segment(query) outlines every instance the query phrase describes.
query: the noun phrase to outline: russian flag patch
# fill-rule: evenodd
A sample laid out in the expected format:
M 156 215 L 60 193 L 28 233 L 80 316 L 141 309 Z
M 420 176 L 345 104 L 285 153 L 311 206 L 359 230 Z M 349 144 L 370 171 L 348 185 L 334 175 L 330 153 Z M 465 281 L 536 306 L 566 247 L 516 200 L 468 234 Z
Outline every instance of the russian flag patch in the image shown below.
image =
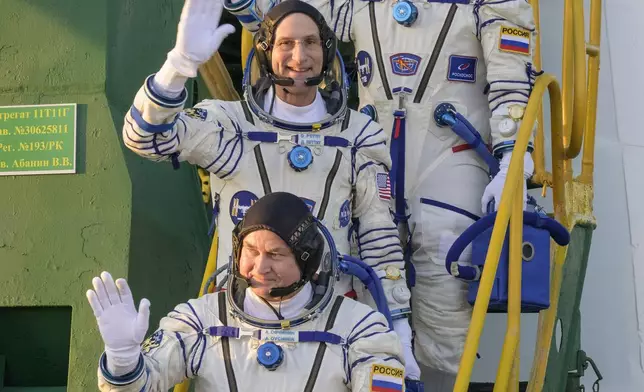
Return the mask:
M 403 369 L 379 364 L 373 364 L 371 372 L 371 392 L 403 392 L 404 374 Z
M 516 53 L 527 55 L 531 55 L 530 45 L 531 41 L 531 31 L 517 27 L 511 27 L 502 25 L 500 31 L 499 50 L 507 52 Z

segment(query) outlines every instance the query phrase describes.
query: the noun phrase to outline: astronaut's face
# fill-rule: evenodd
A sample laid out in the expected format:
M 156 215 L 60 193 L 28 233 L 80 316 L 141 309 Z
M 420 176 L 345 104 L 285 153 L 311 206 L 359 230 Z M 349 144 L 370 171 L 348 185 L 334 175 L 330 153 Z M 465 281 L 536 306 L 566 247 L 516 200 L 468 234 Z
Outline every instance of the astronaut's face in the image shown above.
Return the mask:
M 244 238 L 240 259 L 240 274 L 250 280 L 252 289 L 255 294 L 266 299 L 270 299 L 269 293 L 272 288 L 289 286 L 300 279 L 301 273 L 291 249 L 278 235 L 268 230 L 259 230 L 251 233 Z
M 287 95 L 291 95 L 286 102 L 298 106 L 310 104 L 315 96 L 317 86 L 306 86 L 304 83 L 307 78 L 318 76 L 322 70 L 323 56 L 322 46 L 319 29 L 313 20 L 307 15 L 300 13 L 296 13 L 288 16 L 279 24 L 276 30 L 271 60 L 272 69 L 277 76 L 291 78 L 295 81 L 295 85 L 287 87 Z M 278 87 L 278 96 L 284 100 L 282 96 L 283 89 Z

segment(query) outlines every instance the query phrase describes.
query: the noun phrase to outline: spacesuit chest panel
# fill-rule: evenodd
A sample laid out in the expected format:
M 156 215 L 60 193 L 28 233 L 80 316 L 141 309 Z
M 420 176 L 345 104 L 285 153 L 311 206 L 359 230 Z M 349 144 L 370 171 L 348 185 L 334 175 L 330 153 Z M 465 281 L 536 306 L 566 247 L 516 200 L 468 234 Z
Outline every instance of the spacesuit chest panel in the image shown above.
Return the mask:
M 466 89 L 472 95 L 476 89 L 481 95 L 485 84 L 484 69 L 480 44 L 476 36 L 476 26 L 472 6 L 465 4 L 417 1 L 412 2 L 418 13 L 416 21 L 409 27 L 399 24 L 394 17 L 396 1 L 370 2 L 362 1 L 354 15 L 352 23 L 352 33 L 358 49 L 356 60 L 359 73 L 361 106 L 368 101 L 394 100 L 395 91 L 404 88 L 411 90 L 409 102 L 423 103 L 440 89 L 451 88 Z M 445 39 L 441 43 L 439 39 L 443 30 Z
M 247 336 L 239 339 L 229 338 L 231 372 L 227 373 L 225 369 L 226 363 L 219 338 L 213 338 L 214 347 L 210 346 L 202 368 L 211 370 L 208 375 L 202 374 L 196 385 L 196 391 L 227 391 L 231 389 L 227 374 L 233 376 L 238 391 L 253 391 L 259 389 L 272 392 L 308 391 L 312 392 L 333 391 L 349 391 L 344 382 L 345 378 L 343 344 L 326 344 L 326 349 L 323 355 L 318 353 L 320 342 L 275 342 L 281 349 L 282 359 L 278 366 L 269 370 L 258 362 L 258 350 L 264 342 Z M 329 305 L 316 317 L 298 326 L 293 327 L 288 331 L 326 331 L 340 335 L 345 340 L 351 326 L 335 315 L 334 306 Z M 249 331 L 257 329 L 236 317 L 227 317 L 227 326 Z M 312 389 L 306 389 L 307 384 L 312 378 L 314 382 Z M 341 306 L 337 311 L 344 314 L 346 310 Z M 315 363 L 318 356 L 321 362 Z M 311 377 L 314 372 L 316 377 Z
M 405 110 L 405 120 L 407 131 L 404 154 L 407 164 L 405 168 L 408 186 L 413 187 L 415 178 L 443 152 L 464 143 L 449 127 L 439 127 L 434 120 L 434 109 L 442 103 L 450 103 L 475 126 L 485 139 L 489 136 L 489 116 L 487 97 L 484 93 L 486 82 L 486 67 L 480 41 L 476 35 L 476 21 L 472 4 L 417 1 L 410 0 L 418 11 L 416 22 L 407 27 L 400 24 L 394 18 L 396 0 L 377 2 L 361 1 L 354 14 L 352 32 L 357 50 L 356 59 L 359 76 L 360 107 L 372 104 L 377 113 L 378 121 L 391 138 L 394 128 L 394 112 L 402 106 Z M 401 104 L 399 91 L 406 91 L 405 99 Z
M 262 390 L 276 392 L 304 391 L 314 365 L 319 343 L 309 342 L 305 343 L 279 344 L 283 351 L 283 361 L 276 370 L 271 371 L 262 366 L 257 360 L 257 351 L 261 342 L 246 340 L 231 340 L 231 359 L 239 391 L 252 391 L 257 390 L 260 383 Z M 344 383 L 345 374 L 342 367 L 342 357 L 327 349 L 320 365 L 317 381 L 311 391 L 347 391 L 348 389 Z M 225 376 L 216 381 L 218 388 L 212 390 L 227 391 L 229 386 Z M 218 374 L 226 375 L 223 371 Z
M 350 207 L 351 181 L 350 149 L 339 147 L 298 145 L 285 141 L 276 143 L 249 141 L 245 139 L 244 153 L 239 163 L 239 170 L 229 179 L 221 179 L 211 176 L 211 184 L 213 195 L 219 195 L 219 213 L 217 220 L 220 235 L 219 248 L 219 260 L 228 260 L 232 251 L 230 235 L 235 225 L 240 222 L 248 209 L 260 198 L 268 192 L 285 191 L 300 196 L 315 216 L 322 220 L 331 231 L 338 242 L 335 232 L 339 230 L 346 230 L 349 222 Z M 298 171 L 293 162 L 297 149 L 305 147 L 312 162 L 303 170 Z M 255 118 L 256 127 L 268 132 L 276 132 L 282 135 L 295 135 L 299 133 L 274 128 Z M 340 124 L 325 130 L 325 136 L 340 136 Z M 344 248 L 340 242 L 338 248 Z

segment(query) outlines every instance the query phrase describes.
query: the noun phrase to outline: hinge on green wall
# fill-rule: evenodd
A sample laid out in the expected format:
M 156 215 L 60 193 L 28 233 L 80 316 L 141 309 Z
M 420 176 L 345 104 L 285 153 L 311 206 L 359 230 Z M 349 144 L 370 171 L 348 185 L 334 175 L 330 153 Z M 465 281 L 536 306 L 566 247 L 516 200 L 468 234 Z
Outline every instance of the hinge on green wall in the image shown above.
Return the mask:
M 600 371 L 595 363 L 592 358 L 586 355 L 585 351 L 579 350 L 577 354 L 577 369 L 571 370 L 567 373 L 569 378 L 579 378 L 583 377 L 589 365 L 591 366 L 594 372 L 598 379 L 593 383 L 592 388 L 592 392 L 599 392 L 599 383 L 603 378 Z M 585 392 L 585 387 L 582 383 L 579 387 L 579 392 Z

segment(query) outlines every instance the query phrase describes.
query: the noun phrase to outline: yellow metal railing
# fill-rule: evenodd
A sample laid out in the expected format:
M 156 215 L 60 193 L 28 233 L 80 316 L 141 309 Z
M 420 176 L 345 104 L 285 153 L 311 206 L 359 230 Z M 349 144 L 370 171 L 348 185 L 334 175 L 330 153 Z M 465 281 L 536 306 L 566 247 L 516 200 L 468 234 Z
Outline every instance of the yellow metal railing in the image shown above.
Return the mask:
M 582 78 L 575 77 L 575 81 L 580 84 L 574 86 L 575 90 L 587 92 L 582 97 L 586 100 L 585 113 L 577 113 L 577 122 L 584 118 L 584 128 L 576 133 L 573 125 L 571 136 L 565 152 L 565 195 L 553 201 L 555 211 L 559 210 L 566 217 L 565 226 L 570 230 L 579 223 L 595 223 L 592 214 L 594 156 L 599 65 L 599 50 L 601 31 L 601 0 L 590 0 L 589 44 L 577 43 L 573 48 L 575 55 L 563 53 L 563 64 L 570 69 L 571 57 L 575 62 L 575 74 L 578 69 L 586 66 L 584 56 L 589 55 L 586 85 L 581 85 Z M 541 392 L 544 385 L 551 344 L 557 317 L 560 290 L 563 277 L 563 268 L 566 256 L 566 248 L 556 248 L 553 257 L 553 268 L 551 282 L 550 307 L 540 313 L 538 334 L 528 390 L 530 392 Z M 573 24 L 577 26 L 573 31 L 579 31 L 576 36 L 583 35 L 584 12 L 580 0 L 575 0 L 577 4 L 572 15 L 567 18 L 568 25 Z M 537 164 L 539 159 L 535 159 L 535 174 L 532 179 L 538 183 L 546 185 L 551 181 L 551 174 L 546 171 L 544 164 Z M 583 139 L 582 169 L 580 175 L 574 180 L 570 159 L 578 154 Z M 570 106 L 564 106 L 564 116 L 570 117 Z M 568 95 L 572 87 L 568 86 Z M 535 155 L 538 152 L 535 143 Z M 565 5 L 570 8 L 569 1 Z
M 592 208 L 594 152 L 599 66 L 599 51 L 601 24 L 601 0 L 591 0 L 589 44 L 584 43 L 584 12 L 582 0 L 565 0 L 564 31 L 562 59 L 563 92 L 553 75 L 543 74 L 537 78 L 518 135 L 515 147 L 519 152 L 525 150 L 536 120 L 539 119 L 534 152 L 535 171 L 533 182 L 553 189 L 554 218 L 570 230 L 579 222 L 593 222 Z M 522 203 L 523 160 L 521 154 L 512 157 L 508 175 L 494 226 L 469 330 L 454 391 L 464 392 L 468 390 L 475 358 L 483 328 L 501 251 L 508 225 L 510 230 L 509 293 L 507 328 L 495 383 L 494 392 L 518 391 L 520 355 L 521 281 Z M 556 317 L 567 247 L 558 246 L 553 241 L 550 307 L 540 313 L 538 335 L 528 391 L 539 392 L 543 389 L 549 353 Z M 550 95 L 552 172 L 546 172 L 542 103 L 547 88 Z M 582 148 L 583 141 L 582 170 L 580 177 L 573 179 L 571 160 L 578 156 Z M 535 68 L 541 70 L 541 41 L 538 35 L 535 53 Z M 532 0 L 538 32 L 540 11 L 538 0 Z M 586 76 L 586 55 L 588 55 L 588 76 Z
M 600 58 L 601 20 L 601 11 L 602 5 L 601 0 L 592 0 L 590 4 L 590 13 L 589 40 L 585 48 L 589 57 L 588 62 L 588 82 L 587 107 L 584 140 L 584 148 L 582 158 L 582 168 L 580 177 L 580 181 L 585 184 L 593 184 L 594 156 L 595 142 L 598 87 L 599 78 Z
M 505 236 L 511 216 L 514 215 L 510 241 L 511 253 L 509 279 L 509 290 L 508 327 L 494 391 L 506 391 L 512 371 L 517 350 L 520 324 L 521 266 L 521 255 L 516 253 L 521 248 L 523 201 L 521 195 L 523 176 L 523 154 L 513 154 L 495 222 L 475 304 L 454 391 L 467 392 L 479 342 L 482 333 L 491 293 Z M 516 151 L 525 151 L 543 99 L 547 88 L 550 98 L 552 136 L 552 154 L 553 162 L 563 162 L 562 125 L 562 105 L 560 88 L 554 76 L 547 74 L 537 77 L 518 135 L 515 146 Z M 553 189 L 556 197 L 563 197 L 563 164 L 553 166 Z M 566 218 L 555 211 L 555 218 L 561 222 Z M 511 207 L 515 213 L 511 214 Z M 514 205 L 509 204 L 514 200 Z

